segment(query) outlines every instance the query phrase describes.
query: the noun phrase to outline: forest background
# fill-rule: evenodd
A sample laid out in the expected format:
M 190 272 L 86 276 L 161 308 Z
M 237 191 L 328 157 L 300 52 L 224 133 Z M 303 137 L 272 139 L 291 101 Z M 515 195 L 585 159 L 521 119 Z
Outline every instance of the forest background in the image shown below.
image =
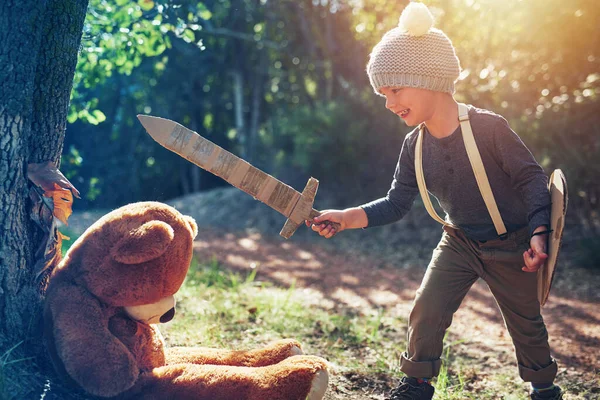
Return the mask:
M 90 0 L 69 115 L 61 169 L 83 194 L 74 209 L 112 208 L 138 200 L 165 200 L 228 184 L 157 145 L 137 122 L 136 114 L 148 114 L 173 119 L 300 190 L 310 175 L 320 179 L 320 196 L 337 207 L 355 205 L 386 194 L 404 135 L 410 130 L 384 107 L 384 100 L 373 93 L 364 70 L 370 50 L 386 31 L 397 25 L 399 14 L 408 1 L 360 0 L 222 0 L 214 1 Z M 600 226 L 598 222 L 600 160 L 600 27 L 600 10 L 594 0 L 431 0 L 426 2 L 436 16 L 436 25 L 452 39 L 462 68 L 456 99 L 503 114 L 549 174 L 555 167 L 564 170 L 570 187 L 569 224 L 577 226 L 580 264 L 599 266 Z

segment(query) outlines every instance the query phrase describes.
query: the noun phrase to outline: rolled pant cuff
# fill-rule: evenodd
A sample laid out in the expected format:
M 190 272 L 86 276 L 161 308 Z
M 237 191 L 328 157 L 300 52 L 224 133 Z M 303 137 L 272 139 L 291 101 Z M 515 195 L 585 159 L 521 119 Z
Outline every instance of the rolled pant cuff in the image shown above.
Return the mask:
M 549 383 L 553 382 L 557 374 L 557 364 L 554 359 L 551 364 L 539 370 L 535 370 L 519 365 L 519 373 L 524 382 L 541 383 Z
M 406 352 L 401 355 L 401 363 L 400 370 L 410 377 L 419 378 L 432 378 L 438 375 L 440 370 L 441 365 L 441 361 L 440 359 L 428 361 L 413 361 L 409 360 Z

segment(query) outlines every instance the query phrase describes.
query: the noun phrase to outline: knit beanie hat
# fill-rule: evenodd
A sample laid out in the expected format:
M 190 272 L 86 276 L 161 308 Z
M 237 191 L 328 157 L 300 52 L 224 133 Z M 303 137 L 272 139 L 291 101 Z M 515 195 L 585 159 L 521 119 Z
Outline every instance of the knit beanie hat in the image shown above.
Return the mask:
M 454 94 L 454 84 L 460 75 L 460 65 L 453 46 L 449 38 L 440 30 L 432 27 L 434 22 L 432 14 L 423 3 L 411 2 L 404 10 L 400 16 L 399 25 L 386 33 L 381 40 L 373 49 L 367 67 L 367 72 L 372 86 L 376 93 L 382 95 L 379 91 L 382 87 L 413 87 Z

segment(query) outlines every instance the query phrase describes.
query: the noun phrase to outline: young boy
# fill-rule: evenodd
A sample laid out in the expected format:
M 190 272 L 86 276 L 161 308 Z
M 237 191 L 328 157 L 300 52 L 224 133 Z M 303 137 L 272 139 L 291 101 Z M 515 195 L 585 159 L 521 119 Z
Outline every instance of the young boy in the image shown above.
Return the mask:
M 501 216 L 508 231 L 508 235 L 498 236 L 479 189 L 463 141 L 458 116 L 458 106 L 452 95 L 461 69 L 452 44 L 442 31 L 432 28 L 433 18 L 424 4 L 410 3 L 401 15 L 399 27 L 390 30 L 373 49 L 366 69 L 375 92 L 386 98 L 386 108 L 399 116 L 410 126 L 424 124 L 422 154 L 424 176 L 428 190 L 436 197 L 447 215 L 446 219 L 455 229 L 445 226 L 441 240 L 435 250 L 415 299 L 409 318 L 408 349 L 402 356 L 401 369 L 406 375 L 391 393 L 391 399 L 431 399 L 435 390 L 429 381 L 439 373 L 444 334 L 451 323 L 452 317 L 472 285 L 479 278 L 485 280 L 498 304 L 513 341 L 521 379 L 532 384 L 531 399 L 562 399 L 561 389 L 553 383 L 558 367 L 550 354 L 547 331 L 540 313 L 535 273 L 545 262 L 550 200 L 544 171 L 504 118 L 491 112 L 469 106 L 469 120 Z M 327 211 L 313 221 L 312 229 L 328 239 L 342 230 L 383 225 L 400 220 L 409 210 L 419 191 L 415 173 L 415 144 L 419 131 L 418 127 L 405 138 L 388 196 L 354 208 Z M 338 231 L 324 221 L 340 223 Z

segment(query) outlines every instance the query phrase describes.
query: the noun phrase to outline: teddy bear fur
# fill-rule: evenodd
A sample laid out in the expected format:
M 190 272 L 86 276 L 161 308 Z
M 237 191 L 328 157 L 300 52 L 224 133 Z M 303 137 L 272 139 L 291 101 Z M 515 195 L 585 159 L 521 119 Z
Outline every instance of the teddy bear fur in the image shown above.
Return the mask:
M 44 311 L 44 326 L 46 345 L 56 370 L 63 379 L 95 396 L 122 399 L 268 400 L 322 399 L 327 383 L 327 364 L 323 358 L 301 355 L 300 344 L 294 340 L 281 340 L 260 349 L 242 351 L 202 348 L 167 348 L 155 322 L 165 322 L 173 317 L 174 309 L 170 300 L 183 282 L 192 259 L 193 241 L 198 231 L 195 221 L 167 205 L 154 201 L 128 204 L 105 215 L 89 228 L 72 246 L 52 274 L 47 288 Z

